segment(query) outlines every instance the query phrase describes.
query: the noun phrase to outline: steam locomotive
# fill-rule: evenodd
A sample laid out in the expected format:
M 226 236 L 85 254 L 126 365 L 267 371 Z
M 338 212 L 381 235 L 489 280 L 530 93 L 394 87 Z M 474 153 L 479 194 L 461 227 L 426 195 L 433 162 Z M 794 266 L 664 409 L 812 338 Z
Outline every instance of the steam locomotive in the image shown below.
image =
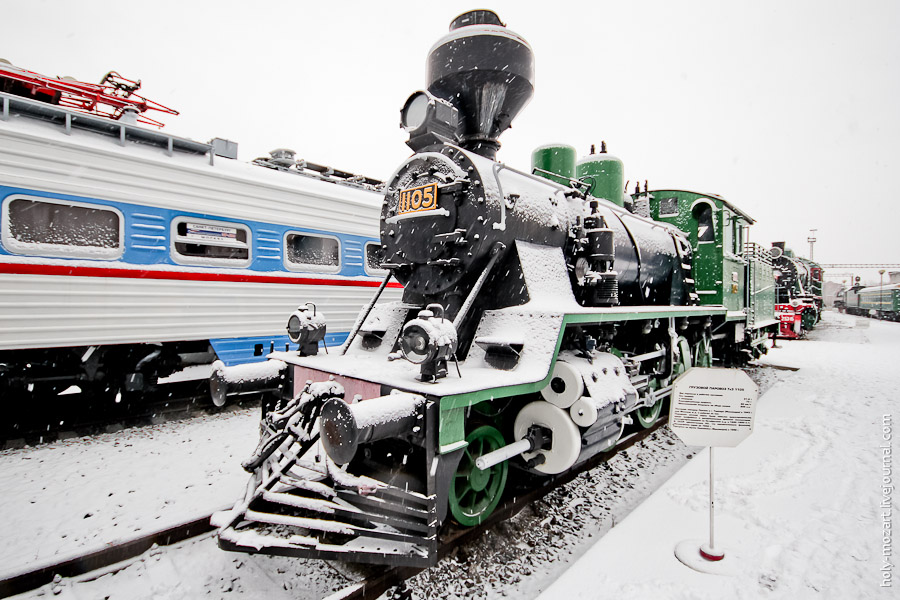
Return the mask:
M 377 296 L 363 309 L 340 351 L 318 353 L 318 341 L 325 335 L 327 307 L 303 305 L 290 316 L 287 329 L 299 352 L 273 352 L 268 358 L 281 366 L 284 396 L 263 405 L 260 446 L 244 466 L 252 474 L 245 497 L 230 511 L 216 515 L 219 545 L 227 550 L 424 567 L 437 561 L 437 528 L 451 518 L 462 525 L 480 524 L 497 507 L 512 472 L 524 477 L 553 477 L 614 446 L 627 425 L 650 427 L 657 419 L 674 379 L 692 365 L 745 361 L 764 353 L 767 334 L 775 329 L 773 268 L 767 252 L 745 240 L 752 218 L 721 197 L 680 190 L 645 190 L 626 195 L 621 161 L 602 149 L 578 161 L 569 146 L 544 146 L 533 153 L 533 172 L 522 172 L 495 160 L 499 137 L 534 94 L 533 53 L 525 39 L 505 27 L 494 12 L 481 9 L 458 16 L 428 55 L 428 89 L 413 93 L 400 113 L 413 153 L 386 183 L 381 215 L 382 289 L 394 278 L 404 286 L 402 302 L 380 303 Z
M 823 270 L 820 265 L 810 260 L 798 256 L 782 242 L 775 242 L 770 250 L 775 269 L 776 283 L 776 313 L 780 324 L 778 333 L 779 337 L 794 339 L 803 337 L 814 328 L 821 318 L 821 313 L 824 307 L 823 292 Z

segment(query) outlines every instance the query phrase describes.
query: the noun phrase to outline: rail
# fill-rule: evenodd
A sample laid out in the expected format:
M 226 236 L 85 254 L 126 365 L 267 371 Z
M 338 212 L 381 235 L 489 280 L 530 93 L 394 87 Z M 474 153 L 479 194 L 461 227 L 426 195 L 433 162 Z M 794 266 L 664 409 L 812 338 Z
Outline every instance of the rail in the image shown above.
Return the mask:
M 618 453 L 629 448 L 648 437 L 667 422 L 668 415 L 663 415 L 650 428 L 637 431 L 620 439 L 613 450 L 597 454 L 577 468 L 555 477 L 546 485 L 535 487 L 502 504 L 480 525 L 468 528 L 449 528 L 441 537 L 437 555 L 441 560 L 460 546 L 478 537 L 497 524 L 514 516 L 529 504 L 544 497 L 554 490 L 570 482 L 583 473 L 587 472 L 608 461 Z M 391 588 L 402 586 L 404 582 L 425 570 L 417 567 L 394 567 L 379 570 L 378 574 L 346 587 L 341 600 L 375 600 Z
M 66 578 L 94 574 L 98 577 L 128 565 L 124 561 L 136 558 L 154 546 L 168 546 L 211 533 L 216 529 L 210 524 L 211 512 L 194 519 L 86 554 L 72 556 L 63 560 L 8 575 L 0 581 L 0 599 L 34 590 L 53 581 L 57 576 Z M 596 455 L 576 469 L 554 477 L 548 484 L 520 493 L 500 506 L 480 525 L 470 528 L 450 527 L 441 535 L 438 555 L 441 560 L 456 548 L 478 537 L 495 525 L 512 517 L 529 504 L 542 498 L 554 490 L 574 480 L 577 476 L 606 462 L 620 452 L 643 440 L 665 424 L 667 416 L 663 415 L 652 426 L 623 437 L 612 450 Z M 395 567 L 378 570 L 378 574 L 345 588 L 343 599 L 374 600 L 391 588 L 398 586 L 425 569 L 413 567 Z M 231 505 L 219 509 L 227 510 Z
M 93 572 L 139 556 L 154 546 L 167 546 L 211 532 L 215 529 L 210 523 L 211 512 L 195 519 L 96 551 L 72 557 L 63 561 L 48 564 L 10 575 L 0 580 L 0 598 L 4 598 L 33 590 L 52 582 L 56 576 L 69 578 Z

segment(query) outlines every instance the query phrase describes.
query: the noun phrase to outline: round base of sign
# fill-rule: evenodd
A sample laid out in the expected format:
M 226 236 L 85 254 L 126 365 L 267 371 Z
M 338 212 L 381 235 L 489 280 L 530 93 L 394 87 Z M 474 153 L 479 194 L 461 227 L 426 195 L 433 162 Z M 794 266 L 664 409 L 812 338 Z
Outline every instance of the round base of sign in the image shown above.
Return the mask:
M 729 551 L 727 555 L 722 549 L 711 550 L 707 543 L 697 540 L 686 540 L 676 544 L 675 554 L 679 561 L 685 565 L 699 572 L 716 575 L 728 576 L 737 574 L 735 552 Z M 713 559 L 706 558 L 704 554 L 714 557 Z M 716 555 L 721 557 L 716 559 Z
M 702 544 L 699 549 L 700 555 L 705 559 L 709 561 L 719 561 L 724 559 L 725 555 L 724 551 L 717 549 L 713 549 L 707 544 Z

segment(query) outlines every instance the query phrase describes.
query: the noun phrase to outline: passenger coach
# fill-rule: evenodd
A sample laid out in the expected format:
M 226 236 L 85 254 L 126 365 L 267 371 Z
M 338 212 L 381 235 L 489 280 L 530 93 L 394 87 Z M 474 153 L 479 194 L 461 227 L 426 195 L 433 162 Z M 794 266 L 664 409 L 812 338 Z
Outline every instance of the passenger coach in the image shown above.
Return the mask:
M 284 318 L 301 301 L 328 304 L 328 347 L 345 340 L 358 310 L 384 276 L 377 257 L 381 182 L 295 160 L 292 151 L 280 150 L 251 164 L 237 162 L 235 143 L 217 139 L 206 145 L 127 122 L 127 114 L 116 120 L 67 108 L 55 103 L 1 93 L 0 132 L 0 393 L 58 393 L 76 384 L 82 390 L 113 395 L 143 390 L 185 367 L 220 359 L 227 365 L 262 360 L 271 349 L 290 349 Z M 0 84 L 36 74 L 0 64 Z

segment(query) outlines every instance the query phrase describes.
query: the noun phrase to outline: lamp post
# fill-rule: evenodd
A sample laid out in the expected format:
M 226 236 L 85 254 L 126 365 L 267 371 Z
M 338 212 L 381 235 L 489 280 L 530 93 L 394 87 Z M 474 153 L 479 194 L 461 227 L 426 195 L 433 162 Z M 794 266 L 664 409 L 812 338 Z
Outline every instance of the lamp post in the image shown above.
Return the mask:
M 816 241 L 815 233 L 818 229 L 810 229 L 810 235 L 807 240 L 810 245 L 810 261 L 814 261 L 814 254 L 813 252 L 814 248 L 814 244 L 817 240 Z
M 885 272 L 885 269 L 879 269 L 880 280 L 879 291 L 878 306 L 879 318 L 880 316 L 883 300 L 883 276 Z

